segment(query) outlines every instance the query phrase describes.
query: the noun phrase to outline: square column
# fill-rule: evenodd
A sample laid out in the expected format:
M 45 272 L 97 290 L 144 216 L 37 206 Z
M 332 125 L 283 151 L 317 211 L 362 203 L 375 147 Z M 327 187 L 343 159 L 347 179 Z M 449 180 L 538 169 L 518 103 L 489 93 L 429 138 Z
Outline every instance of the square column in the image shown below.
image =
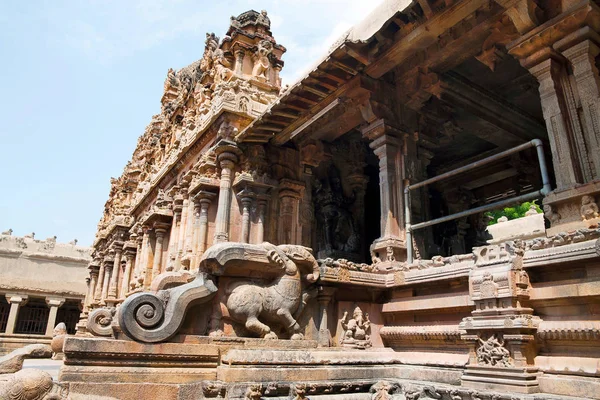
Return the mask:
M 13 334 L 15 328 L 18 315 L 19 309 L 22 305 L 25 305 L 28 299 L 28 295 L 18 294 L 5 294 L 6 299 L 11 304 L 5 332 L 7 334 Z
M 56 320 L 58 308 L 64 304 L 65 300 L 64 298 L 60 298 L 46 297 L 46 303 L 50 308 L 50 309 L 45 336 L 53 336 L 53 331 L 56 324 Z
M 403 194 L 405 174 L 405 161 L 407 150 L 407 135 L 389 125 L 382 119 L 378 119 L 362 129 L 362 136 L 372 141 L 369 145 L 379 159 L 380 197 L 381 218 L 380 222 L 381 236 L 370 247 L 373 264 L 382 264 L 377 267 L 382 270 L 392 269 L 392 264 L 406 259 L 406 241 Z

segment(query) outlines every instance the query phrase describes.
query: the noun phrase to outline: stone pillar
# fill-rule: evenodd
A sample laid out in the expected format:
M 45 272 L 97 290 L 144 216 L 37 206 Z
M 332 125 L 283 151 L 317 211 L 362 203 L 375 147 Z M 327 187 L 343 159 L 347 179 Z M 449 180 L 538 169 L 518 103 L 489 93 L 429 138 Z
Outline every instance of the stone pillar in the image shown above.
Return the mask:
M 106 300 L 108 296 L 108 293 L 112 269 L 113 269 L 113 259 L 106 259 L 103 261 L 104 271 L 104 278 L 102 283 L 102 287 L 100 300 L 99 305 L 106 305 Z
M 114 242 L 113 244 L 115 253 L 113 266 L 108 295 L 109 300 L 115 300 L 118 296 L 118 285 L 121 266 L 121 259 L 123 248 L 124 242 Z
M 102 290 L 104 283 L 106 273 L 105 264 L 103 260 L 102 260 L 98 263 L 100 264 L 99 269 L 99 276 L 98 274 L 97 284 L 95 285 L 94 302 L 98 304 L 101 300 L 102 296 Z
M 318 347 L 331 347 L 331 336 L 330 332 L 328 328 L 328 317 L 327 310 L 330 302 L 333 296 L 335 289 L 321 286 L 318 293 L 317 300 L 319 304 L 320 310 L 320 319 L 319 328 L 318 343 Z
M 180 222 L 178 230 L 177 247 L 177 253 L 175 265 L 175 269 L 178 270 L 182 267 L 181 263 L 184 251 L 185 251 L 185 241 L 187 226 L 189 206 L 189 196 L 186 192 L 183 196 L 181 206 L 181 213 Z
M 121 289 L 119 295 L 121 299 L 125 298 L 128 292 L 131 278 L 131 272 L 133 268 L 135 268 L 134 264 L 137 253 L 135 249 L 135 243 L 131 242 L 130 246 L 128 246 L 124 253 L 125 254 L 126 262 L 125 268 L 122 280 Z
M 278 244 L 302 244 L 302 230 L 299 222 L 300 206 L 300 202 L 303 196 L 304 184 L 300 182 L 287 179 L 283 179 L 280 183 L 279 188 L 279 216 L 277 228 L 277 236 Z
M 18 316 L 19 308 L 24 305 L 25 305 L 28 299 L 28 295 L 16 294 L 5 294 L 6 299 L 10 304 L 10 309 L 5 332 L 7 334 L 14 334 L 15 329 Z
M 568 188 L 578 183 L 583 183 L 583 176 L 580 156 L 587 158 L 587 154 L 581 154 L 581 149 L 577 148 L 582 134 L 580 123 L 576 115 L 571 115 L 569 109 L 576 109 L 573 103 L 573 92 L 566 68 L 560 59 L 551 57 L 528 69 L 536 77 L 540 84 L 539 88 L 541 103 L 551 148 L 556 181 L 558 189 Z
M 98 276 L 100 265 L 93 263 L 88 266 L 90 281 L 86 298 L 86 302 L 85 306 L 86 312 L 94 302 L 95 294 L 98 282 Z
M 138 272 L 139 275 L 145 278 L 146 274 L 147 266 L 149 258 L 150 246 L 151 248 L 150 241 L 150 233 L 151 229 L 147 226 L 142 226 L 143 232 L 140 261 Z
M 246 52 L 242 49 L 237 49 L 235 52 L 235 61 L 236 59 L 235 68 L 235 73 L 240 76 L 243 72 L 243 64 L 245 53 Z
M 47 297 L 46 302 L 50 309 L 47 325 L 46 329 L 45 336 L 52 336 L 54 328 L 56 325 L 56 320 L 58 308 L 64 304 L 65 300 L 64 298 L 57 298 Z
M 255 196 L 253 192 L 248 189 L 244 189 L 238 193 L 238 197 L 241 203 L 242 207 L 242 219 L 241 236 L 240 241 L 244 243 L 249 243 L 250 233 L 250 210 L 252 203 L 252 201 Z
M 198 230 L 195 243 L 196 255 L 194 268 L 198 267 L 198 262 L 201 256 L 204 252 L 207 244 L 208 220 L 208 212 L 211 202 L 217 196 L 211 192 L 200 191 L 195 197 L 195 203 L 199 206 L 198 217 Z
M 566 49 L 562 53 L 571 63 L 579 97 L 580 105 L 583 116 L 582 120 L 583 136 L 584 142 L 582 146 L 589 158 L 584 166 L 583 173 L 585 182 L 600 179 L 600 78 L 598 69 L 595 60 L 600 53 L 600 49 L 596 43 L 589 39 L 583 39 L 582 41 Z
M 267 196 L 260 196 L 257 201 L 257 209 L 258 217 L 257 215 L 256 236 L 256 243 L 260 244 L 264 242 L 264 234 L 266 219 L 266 214 L 268 198 Z
M 86 278 L 86 291 L 85 296 L 83 300 L 83 310 L 82 310 L 84 313 L 87 312 L 87 307 L 89 299 L 90 291 L 91 277 L 89 276 L 87 277 Z
M 167 231 L 168 227 L 166 224 L 159 223 L 154 225 L 155 239 L 155 246 L 153 263 L 152 274 L 152 279 L 156 278 L 161 272 L 163 254 L 163 245 L 164 237 Z
M 362 129 L 363 136 L 371 140 L 369 145 L 379 159 L 380 199 L 381 218 L 380 223 L 381 237 L 371 245 L 371 254 L 374 263 L 383 262 L 379 269 L 391 269 L 391 263 L 406 260 L 406 239 L 404 211 L 404 196 L 405 160 L 407 149 L 407 135 L 390 126 L 382 119 L 378 119 Z
M 169 259 L 167 267 L 167 271 L 172 271 L 178 268 L 177 262 L 178 258 L 178 248 L 179 232 L 181 228 L 181 221 L 183 205 L 183 196 L 179 194 L 175 196 L 173 207 L 173 217 L 169 245 Z
M 183 251 L 189 264 L 189 255 L 193 252 L 193 238 L 195 227 L 195 205 L 193 199 L 189 198 L 188 201 L 188 205 L 185 237 Z M 189 266 L 188 264 L 188 270 Z
M 229 241 L 229 226 L 231 202 L 231 185 L 233 171 L 238 158 L 239 150 L 235 145 L 226 143 L 218 146 L 216 150 L 217 154 L 217 159 L 221 168 L 220 184 L 217 213 L 215 227 L 214 243 Z

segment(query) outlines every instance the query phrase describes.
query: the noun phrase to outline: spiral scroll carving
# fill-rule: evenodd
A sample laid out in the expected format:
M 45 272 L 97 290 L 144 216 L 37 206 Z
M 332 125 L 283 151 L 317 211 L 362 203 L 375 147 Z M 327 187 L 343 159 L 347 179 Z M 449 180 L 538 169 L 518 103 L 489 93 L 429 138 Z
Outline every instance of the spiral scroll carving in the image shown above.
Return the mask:
M 111 324 L 115 314 L 115 308 L 101 308 L 92 311 L 89 315 L 87 325 L 87 330 L 93 334 L 97 336 L 112 336 L 112 329 Z
M 188 308 L 192 302 L 197 304 L 211 299 L 217 290 L 213 282 L 207 279 L 205 274 L 200 273 L 194 280 L 186 284 L 171 289 L 158 291 L 158 294 L 148 293 L 138 293 L 131 296 L 124 301 L 119 309 L 118 317 L 119 325 L 124 334 L 135 340 L 148 343 L 155 343 L 164 341 L 176 334 L 182 323 Z

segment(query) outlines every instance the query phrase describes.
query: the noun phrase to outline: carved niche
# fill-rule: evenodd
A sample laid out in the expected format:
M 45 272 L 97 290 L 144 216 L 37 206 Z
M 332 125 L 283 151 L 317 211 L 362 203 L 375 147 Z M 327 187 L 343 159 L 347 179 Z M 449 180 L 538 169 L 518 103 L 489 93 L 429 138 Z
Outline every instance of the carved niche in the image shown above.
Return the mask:
M 340 321 L 341 326 L 343 330 L 343 334 L 341 335 L 340 344 L 344 347 L 348 347 L 360 349 L 364 349 L 372 346 L 370 333 L 371 324 L 368 313 L 364 313 L 357 305 L 353 312 L 352 318 L 349 318 L 347 310 L 344 314 Z
M 358 261 L 361 248 L 361 241 L 358 223 L 352 211 L 352 207 L 356 199 L 355 191 L 348 197 L 344 192 L 341 174 L 334 164 L 330 164 L 324 175 L 315 179 L 313 186 L 313 198 L 317 218 L 318 258 L 341 258 Z

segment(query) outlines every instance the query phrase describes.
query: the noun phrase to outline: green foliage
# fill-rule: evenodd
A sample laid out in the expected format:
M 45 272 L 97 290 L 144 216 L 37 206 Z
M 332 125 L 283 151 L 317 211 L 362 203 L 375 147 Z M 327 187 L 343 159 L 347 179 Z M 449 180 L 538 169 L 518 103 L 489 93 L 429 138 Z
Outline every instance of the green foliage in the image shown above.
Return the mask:
M 524 217 L 526 213 L 530 208 L 533 205 L 538 214 L 543 212 L 535 200 L 532 202 L 525 202 L 519 205 L 511 207 L 507 207 L 499 210 L 493 210 L 486 213 L 486 216 L 490 217 L 491 219 L 487 225 L 492 225 L 497 223 L 499 217 L 506 216 L 510 220 L 519 218 Z

